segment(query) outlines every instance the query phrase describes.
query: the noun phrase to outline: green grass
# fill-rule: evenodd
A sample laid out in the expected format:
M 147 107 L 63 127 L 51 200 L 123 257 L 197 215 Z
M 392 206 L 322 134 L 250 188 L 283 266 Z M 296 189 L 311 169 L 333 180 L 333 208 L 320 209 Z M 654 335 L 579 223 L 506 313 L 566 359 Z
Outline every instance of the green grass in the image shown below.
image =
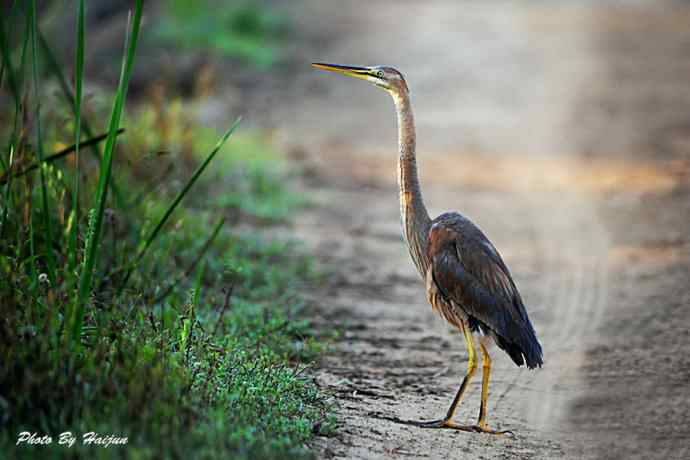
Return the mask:
M 74 344 L 78 345 L 80 339 L 85 305 L 91 296 L 93 276 L 96 263 L 100 254 L 99 247 L 107 196 L 111 173 L 114 152 L 117 139 L 117 132 L 119 128 L 135 57 L 143 7 L 143 0 L 137 0 L 134 15 L 133 23 L 127 37 L 126 54 L 122 63 L 122 69 L 108 126 L 108 131 L 100 170 L 95 207 L 91 209 L 89 219 L 89 227 L 85 244 L 85 252 L 82 266 L 79 272 L 79 284 L 78 295 L 74 302 L 72 314 L 68 316 L 68 326 L 71 332 L 71 338 Z
M 217 154 L 240 123 L 239 117 L 236 121 L 220 139 L 206 159 L 201 163 L 181 190 L 159 219 L 155 226 L 147 236 L 140 246 L 134 258 L 129 266 L 126 270 L 125 275 L 119 288 L 121 291 L 125 286 L 132 272 L 137 266 L 168 221 L 177 207 L 188 193 L 210 163 Z
M 81 113 L 82 96 L 83 88 L 84 64 L 84 0 L 79 0 L 77 19 L 77 49 L 75 55 L 75 86 L 74 105 L 75 144 L 75 163 L 74 180 L 72 192 L 72 211 L 70 215 L 70 221 L 75 223 L 79 221 L 80 185 L 80 161 L 81 127 L 82 120 Z M 68 268 L 74 272 L 77 268 L 78 225 L 70 225 L 71 229 L 69 241 L 69 255 Z M 48 48 L 46 43 L 43 48 Z
M 35 129 L 36 136 L 35 145 L 35 149 L 36 157 L 39 168 L 43 228 L 46 238 L 49 242 L 53 242 L 53 233 L 50 208 L 47 193 L 45 168 L 40 166 L 43 162 L 43 150 L 41 126 L 41 122 L 39 88 L 37 38 L 38 31 L 37 27 L 36 10 L 36 4 L 35 0 L 31 0 L 28 5 L 28 10 L 27 12 L 31 26 L 30 35 L 32 62 L 33 99 L 34 105 Z M 49 281 L 54 284 L 56 281 L 56 273 L 55 258 L 52 245 L 48 243 L 45 247 L 45 258 L 47 267 Z M 33 220 L 30 223 L 33 229 Z
M 12 121 L 0 126 L 0 255 L 0 452 L 8 458 L 238 458 L 310 457 L 308 445 L 315 434 L 331 432 L 334 425 L 324 398 L 304 369 L 322 352 L 323 344 L 307 319 L 310 309 L 302 294 L 323 276 L 297 241 L 267 238 L 261 229 L 284 220 L 305 201 L 288 187 L 289 169 L 258 133 L 229 130 L 222 136 L 187 117 L 186 101 L 165 101 L 166 109 L 142 100 L 135 110 L 125 111 L 127 84 L 135 62 L 142 2 L 138 0 L 128 30 L 120 82 L 113 96 L 101 92 L 87 101 L 82 96 L 85 42 L 83 1 L 74 4 L 77 21 L 74 71 L 55 60 L 47 40 L 39 47 L 41 19 L 33 1 L 15 9 L 12 26 L 0 19 L 1 89 L 29 102 L 15 104 Z M 70 448 L 56 444 L 60 432 L 128 436 L 127 446 L 93 447 L 78 442 Z M 21 431 L 51 435 L 55 442 L 49 446 L 15 446 Z M 64 101 L 48 97 L 43 88 L 74 74 L 75 88 L 63 87 Z M 93 142 L 81 136 L 83 127 L 107 125 L 105 137 Z M 78 154 L 82 147 L 103 142 L 96 161 Z M 120 194 L 108 193 L 116 179 Z
M 195 458 L 271 458 L 278 454 L 297 457 L 309 455 L 303 445 L 318 431 L 332 426 L 322 397 L 307 376 L 300 374 L 300 362 L 314 358 L 321 351 L 307 321 L 296 320 L 304 307 L 299 299 L 299 282 L 312 281 L 317 274 L 310 259 L 299 255 L 290 244 L 265 241 L 261 238 L 224 231 L 219 235 L 195 280 L 175 289 L 168 299 L 151 307 L 146 300 L 151 291 L 123 297 L 128 304 L 105 306 L 91 312 L 88 323 L 109 334 L 97 334 L 94 328 L 86 328 L 82 334 L 85 352 L 82 358 L 62 355 L 46 340 L 39 339 L 43 331 L 34 326 L 35 322 L 10 316 L 18 322 L 2 333 L 13 345 L 1 347 L 3 365 L 0 392 L 12 408 L 11 429 L 6 429 L 0 442 L 3 450 L 27 455 L 26 448 L 14 448 L 15 433 L 25 430 L 52 433 L 97 431 L 131 436 L 127 454 L 148 457 L 162 445 L 168 455 L 194 454 Z M 199 249 L 194 237 L 206 224 L 201 221 L 183 234 L 168 235 L 160 244 L 178 248 L 180 259 L 187 259 Z M 76 445 L 85 457 L 109 456 L 113 453 Z M 224 292 L 212 286 L 223 286 L 232 292 L 226 305 Z M 34 453 L 38 459 L 47 449 Z

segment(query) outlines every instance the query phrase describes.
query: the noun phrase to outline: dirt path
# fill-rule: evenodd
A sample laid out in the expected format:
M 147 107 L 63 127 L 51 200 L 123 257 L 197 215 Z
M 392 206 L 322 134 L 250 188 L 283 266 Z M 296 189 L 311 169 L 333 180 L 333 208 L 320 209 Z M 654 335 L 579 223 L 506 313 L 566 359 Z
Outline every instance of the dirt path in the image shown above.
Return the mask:
M 603 296 L 602 287 L 590 285 L 598 282 L 581 275 L 586 270 L 597 270 L 595 256 L 573 257 L 585 246 L 571 246 L 565 254 L 549 247 L 543 233 L 549 229 L 537 229 L 521 221 L 520 215 L 533 215 L 535 211 L 527 202 L 519 200 L 507 216 L 502 201 L 484 192 L 456 189 L 456 193 L 474 204 L 467 213 L 502 223 L 491 233 L 495 240 L 504 242 L 505 254 L 511 265 L 521 267 L 520 284 L 532 303 L 532 315 L 549 355 L 549 366 L 537 374 L 519 370 L 505 357 L 498 355 L 490 407 L 491 420 L 502 428 L 516 429 L 520 435 L 518 439 L 501 439 L 444 432 L 424 431 L 389 422 L 385 417 L 432 419 L 443 414 L 464 372 L 467 357 L 461 338 L 428 310 L 418 276 L 409 268 L 408 256 L 401 245 L 394 189 L 365 191 L 330 190 L 323 195 L 324 206 L 301 220 L 302 229 L 317 245 L 318 251 L 338 267 L 339 275 L 327 300 L 326 319 L 342 327 L 344 337 L 318 374 L 319 383 L 338 394 L 340 430 L 336 438 L 323 441 L 324 455 L 362 458 L 406 455 L 414 457 L 440 458 L 445 455 L 496 458 L 498 453 L 511 457 L 540 458 L 561 456 L 564 448 L 559 430 L 567 403 L 576 393 L 578 386 L 575 368 L 582 358 L 573 343 L 582 332 L 575 321 L 566 319 L 562 337 L 550 332 L 560 313 L 572 307 L 585 316 L 585 308 L 598 309 Z M 461 419 L 474 419 L 478 406 L 478 381 L 460 413 Z M 581 304 L 560 293 L 569 286 L 594 290 Z M 427 193 L 430 202 L 439 202 L 448 189 L 439 188 Z M 319 228 L 319 236 L 311 234 Z M 361 210 L 353 215 L 352 208 Z
M 395 122 L 389 97 L 362 83 L 303 71 L 291 83 L 290 97 L 271 109 L 280 128 L 279 138 L 315 175 L 305 186 L 317 204 L 299 217 L 295 230 L 337 271 L 334 283 L 321 293 L 324 320 L 344 331 L 342 337 L 317 374 L 318 382 L 337 396 L 338 435 L 317 441 L 322 458 L 470 458 L 653 457 L 676 458 L 685 442 L 687 390 L 679 384 L 689 367 L 683 353 L 666 353 L 669 345 L 682 352 L 687 346 L 688 265 L 687 204 L 687 152 L 677 145 L 690 146 L 685 128 L 675 128 L 674 153 L 654 143 L 654 135 L 690 114 L 689 92 L 680 83 L 690 58 L 683 47 L 687 10 L 662 11 L 638 9 L 598 10 L 536 2 L 467 4 L 443 1 L 403 2 L 381 0 L 366 2 L 309 2 L 297 18 L 306 34 L 305 60 L 394 65 L 407 75 L 417 116 L 421 174 L 427 203 L 434 216 L 446 210 L 459 210 L 483 227 L 513 271 L 545 350 L 545 368 L 535 372 L 518 369 L 502 354 L 497 354 L 489 407 L 490 424 L 519 433 L 515 440 L 417 428 L 391 422 L 386 417 L 429 419 L 443 415 L 464 373 L 467 355 L 461 338 L 432 313 L 401 238 L 395 184 Z M 459 411 L 458 420 L 473 421 L 478 410 L 479 378 Z M 660 114 L 651 101 L 668 97 L 672 106 L 652 128 L 647 120 Z M 651 328 L 656 314 L 645 307 L 651 298 L 668 321 Z M 643 30 L 667 40 L 668 48 L 643 41 Z M 659 61 L 638 66 L 650 54 Z M 669 355 L 668 360 L 654 361 L 659 354 Z M 675 424 L 663 429 L 666 416 Z

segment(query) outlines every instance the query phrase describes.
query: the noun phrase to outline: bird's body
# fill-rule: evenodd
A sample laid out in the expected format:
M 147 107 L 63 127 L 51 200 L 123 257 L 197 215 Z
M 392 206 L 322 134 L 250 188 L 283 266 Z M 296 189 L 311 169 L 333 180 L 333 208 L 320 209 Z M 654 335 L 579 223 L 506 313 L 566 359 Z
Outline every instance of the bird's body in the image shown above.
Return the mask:
M 499 347 L 505 351 L 518 366 L 525 364 L 531 369 L 542 365 L 542 352 L 521 298 L 508 270 L 496 249 L 477 226 L 459 213 L 444 213 L 433 221 L 428 237 L 431 263 L 426 273 L 427 296 L 433 308 L 441 313 L 448 322 L 461 329 L 466 326 L 474 333 L 491 337 Z
M 427 297 L 433 309 L 463 333 L 469 353 L 467 373 L 444 419 L 428 422 L 412 422 L 417 426 L 428 428 L 447 428 L 496 434 L 506 433 L 486 428 L 488 388 L 491 364 L 487 346 L 491 340 L 507 353 L 518 366 L 525 364 L 529 368 L 542 367 L 542 351 L 520 295 L 508 269 L 495 247 L 476 225 L 459 213 L 445 213 L 432 220 L 426 210 L 417 173 L 416 152 L 416 135 L 407 84 L 399 71 L 389 67 L 355 67 L 330 64 L 313 64 L 316 68 L 331 71 L 366 80 L 386 90 L 394 100 L 398 122 L 400 156 L 398 164 L 401 217 L 404 236 L 412 259 L 420 275 L 426 284 Z M 483 365 L 483 380 L 480 413 L 477 425 L 465 426 L 456 424 L 452 420 L 456 408 L 477 368 L 475 341 L 479 342 Z

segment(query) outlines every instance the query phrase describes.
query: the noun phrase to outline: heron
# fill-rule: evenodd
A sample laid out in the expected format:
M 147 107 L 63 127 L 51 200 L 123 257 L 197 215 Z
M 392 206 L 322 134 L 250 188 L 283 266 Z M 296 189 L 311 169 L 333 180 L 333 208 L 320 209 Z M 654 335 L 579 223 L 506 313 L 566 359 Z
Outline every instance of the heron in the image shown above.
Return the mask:
M 508 268 L 497 250 L 477 225 L 458 212 L 444 213 L 432 220 L 425 206 L 417 171 L 416 152 L 416 133 L 408 86 L 401 72 L 389 66 L 352 66 L 313 62 L 313 67 L 366 81 L 388 92 L 393 100 L 397 115 L 399 150 L 398 179 L 401 219 L 404 239 L 413 262 L 426 286 L 427 298 L 433 310 L 462 333 L 467 347 L 468 361 L 467 371 L 445 416 L 441 419 L 428 421 L 406 421 L 421 428 L 443 428 L 471 432 L 501 435 L 513 432 L 490 429 L 487 424 L 487 402 L 492 361 L 488 350 L 494 344 L 507 353 L 516 365 L 534 369 L 543 365 L 543 352 L 519 292 Z M 477 423 L 472 425 L 461 425 L 452 420 L 478 367 L 477 344 L 482 357 L 482 379 L 481 400 Z

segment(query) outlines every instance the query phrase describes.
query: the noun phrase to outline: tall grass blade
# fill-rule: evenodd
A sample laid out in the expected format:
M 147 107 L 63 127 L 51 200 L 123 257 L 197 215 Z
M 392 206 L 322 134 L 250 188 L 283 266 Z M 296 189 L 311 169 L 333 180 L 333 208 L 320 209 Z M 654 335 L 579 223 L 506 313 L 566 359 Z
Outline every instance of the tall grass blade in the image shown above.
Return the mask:
M 39 169 L 40 173 L 41 191 L 42 206 L 44 229 L 47 243 L 45 248 L 49 279 L 52 285 L 55 285 L 56 279 L 56 271 L 55 256 L 53 252 L 53 235 L 52 226 L 45 175 L 45 168 L 43 165 L 43 152 L 41 126 L 40 111 L 40 97 L 38 77 L 37 25 L 36 12 L 36 0 L 31 0 L 29 7 L 29 12 L 31 23 L 32 74 L 35 103 L 36 143 L 36 150 L 38 162 L 42 165 Z
M 2 214 L 0 217 L 0 239 L 3 238 L 10 207 L 12 206 L 10 193 L 12 184 L 11 181 L 11 175 L 7 182 L 5 190 L 4 198 L 2 206 Z M 13 143 L 9 146 L 9 158 L 8 171 L 11 172 L 13 166 L 14 158 L 15 147 Z
M 39 42 L 45 57 L 48 68 L 55 75 L 57 79 L 63 95 L 67 103 L 72 109 L 75 119 L 77 116 L 76 107 L 76 97 L 71 88 L 61 66 L 43 34 L 39 30 Z M 93 138 L 94 135 L 88 120 L 80 116 L 81 120 L 81 126 L 80 126 L 87 138 Z M 125 202 L 119 189 L 111 177 L 110 187 L 113 191 L 117 200 L 118 205 L 122 206 Z M 92 153 L 97 160 L 100 166 L 102 160 L 102 156 L 98 145 L 92 144 Z
M 11 135 L 8 161 L 6 163 L 3 157 L 3 166 L 6 166 L 6 171 L 11 171 L 14 161 L 14 156 L 16 152 L 18 135 L 18 130 L 21 108 L 19 91 L 16 73 L 12 64 L 9 41 L 10 37 L 9 29 L 5 30 L 5 17 L 0 20 L 0 57 L 4 73 L 14 100 L 14 126 Z M 5 191 L 5 198 L 1 216 L 0 217 L 0 238 L 4 237 L 10 206 L 11 179 L 7 184 Z M 12 6 L 8 18 L 14 17 L 15 9 L 17 5 L 15 1 Z M 26 45 L 26 37 L 24 43 Z M 25 45 L 23 50 L 25 52 Z
M 193 335 L 194 326 L 196 322 L 196 313 L 198 310 L 201 298 L 201 290 L 206 263 L 202 263 L 197 272 L 197 273 L 189 307 L 187 313 L 187 317 L 184 321 L 183 328 L 183 334 L 181 348 L 185 349 L 185 357 L 187 361 L 189 361 Z
M 193 174 L 184 187 L 178 194 L 147 238 L 144 244 L 138 252 L 133 261 L 128 267 L 118 292 L 122 292 L 128 281 L 133 271 L 144 256 L 150 246 L 156 238 L 176 208 L 222 147 L 241 122 L 241 117 L 238 117 L 233 124 L 220 139 L 212 151 L 204 161 Z
M 21 155 L 24 148 L 25 138 L 22 134 L 24 115 L 26 112 L 25 104 L 21 103 L 21 94 L 18 93 L 15 102 L 15 108 L 13 124 L 10 141 L 12 161 L 8 161 L 7 170 L 10 171 L 16 155 Z M 28 14 L 24 14 L 24 31 L 22 43 L 22 48 L 18 68 L 13 70 L 9 55 L 9 35 L 6 36 L 5 42 L 9 66 L 15 77 L 15 81 L 19 81 L 25 72 L 27 51 L 29 47 L 31 23 L 31 16 Z M 9 198 L 6 202 L 2 218 L 2 233 L 0 233 L 0 237 L 4 237 L 10 207 Z M 18 6 L 18 2 L 13 3 L 9 17 L 14 17 Z M 10 179 L 7 184 L 6 193 L 8 197 L 11 197 L 12 184 Z M 31 206 L 27 206 L 31 209 Z
M 20 127 L 20 121 L 23 120 L 22 115 L 26 112 L 26 108 L 22 102 L 21 88 L 19 84 L 24 77 L 25 73 L 27 51 L 29 47 L 30 39 L 31 35 L 30 31 L 31 27 L 31 17 L 29 14 L 25 14 L 25 22 L 24 26 L 25 33 L 23 34 L 22 49 L 19 62 L 17 68 L 12 70 L 15 80 L 17 83 L 17 90 L 18 92 L 15 99 L 15 114 L 12 135 L 12 140 L 19 149 Z M 10 67 L 12 68 L 10 60 Z
M 9 38 L 10 38 L 5 29 L 4 22 L 4 18 L 0 22 L 0 56 L 8 84 L 16 106 L 20 105 L 20 97 L 17 79 L 11 60 L 11 55 L 9 47 Z
M 79 292 L 71 330 L 73 344 L 79 344 L 83 319 L 84 306 L 91 294 L 94 269 L 98 259 L 98 247 L 102 229 L 103 217 L 111 173 L 113 156 L 116 143 L 117 134 L 134 62 L 141 22 L 143 0 L 136 0 L 134 19 L 130 31 L 126 53 L 123 59 L 123 65 L 117 90 L 110 118 L 108 133 L 101 166 L 97 191 L 96 204 L 93 229 L 93 237 L 88 240 L 80 275 Z
M 28 222 L 29 228 L 29 244 L 30 258 L 29 273 L 32 281 L 31 286 L 31 306 L 32 310 L 39 297 L 39 274 L 36 265 L 35 235 L 33 222 L 34 222 L 32 210 L 29 214 Z
M 79 231 L 79 192 L 81 175 L 80 168 L 80 148 L 81 126 L 81 106 L 84 59 L 84 0 L 79 1 L 77 28 L 77 47 L 75 59 L 75 93 L 74 101 L 75 123 L 75 173 L 73 191 L 71 220 L 72 224 L 69 246 L 69 273 L 73 273 L 74 269 L 77 264 L 77 251 Z

